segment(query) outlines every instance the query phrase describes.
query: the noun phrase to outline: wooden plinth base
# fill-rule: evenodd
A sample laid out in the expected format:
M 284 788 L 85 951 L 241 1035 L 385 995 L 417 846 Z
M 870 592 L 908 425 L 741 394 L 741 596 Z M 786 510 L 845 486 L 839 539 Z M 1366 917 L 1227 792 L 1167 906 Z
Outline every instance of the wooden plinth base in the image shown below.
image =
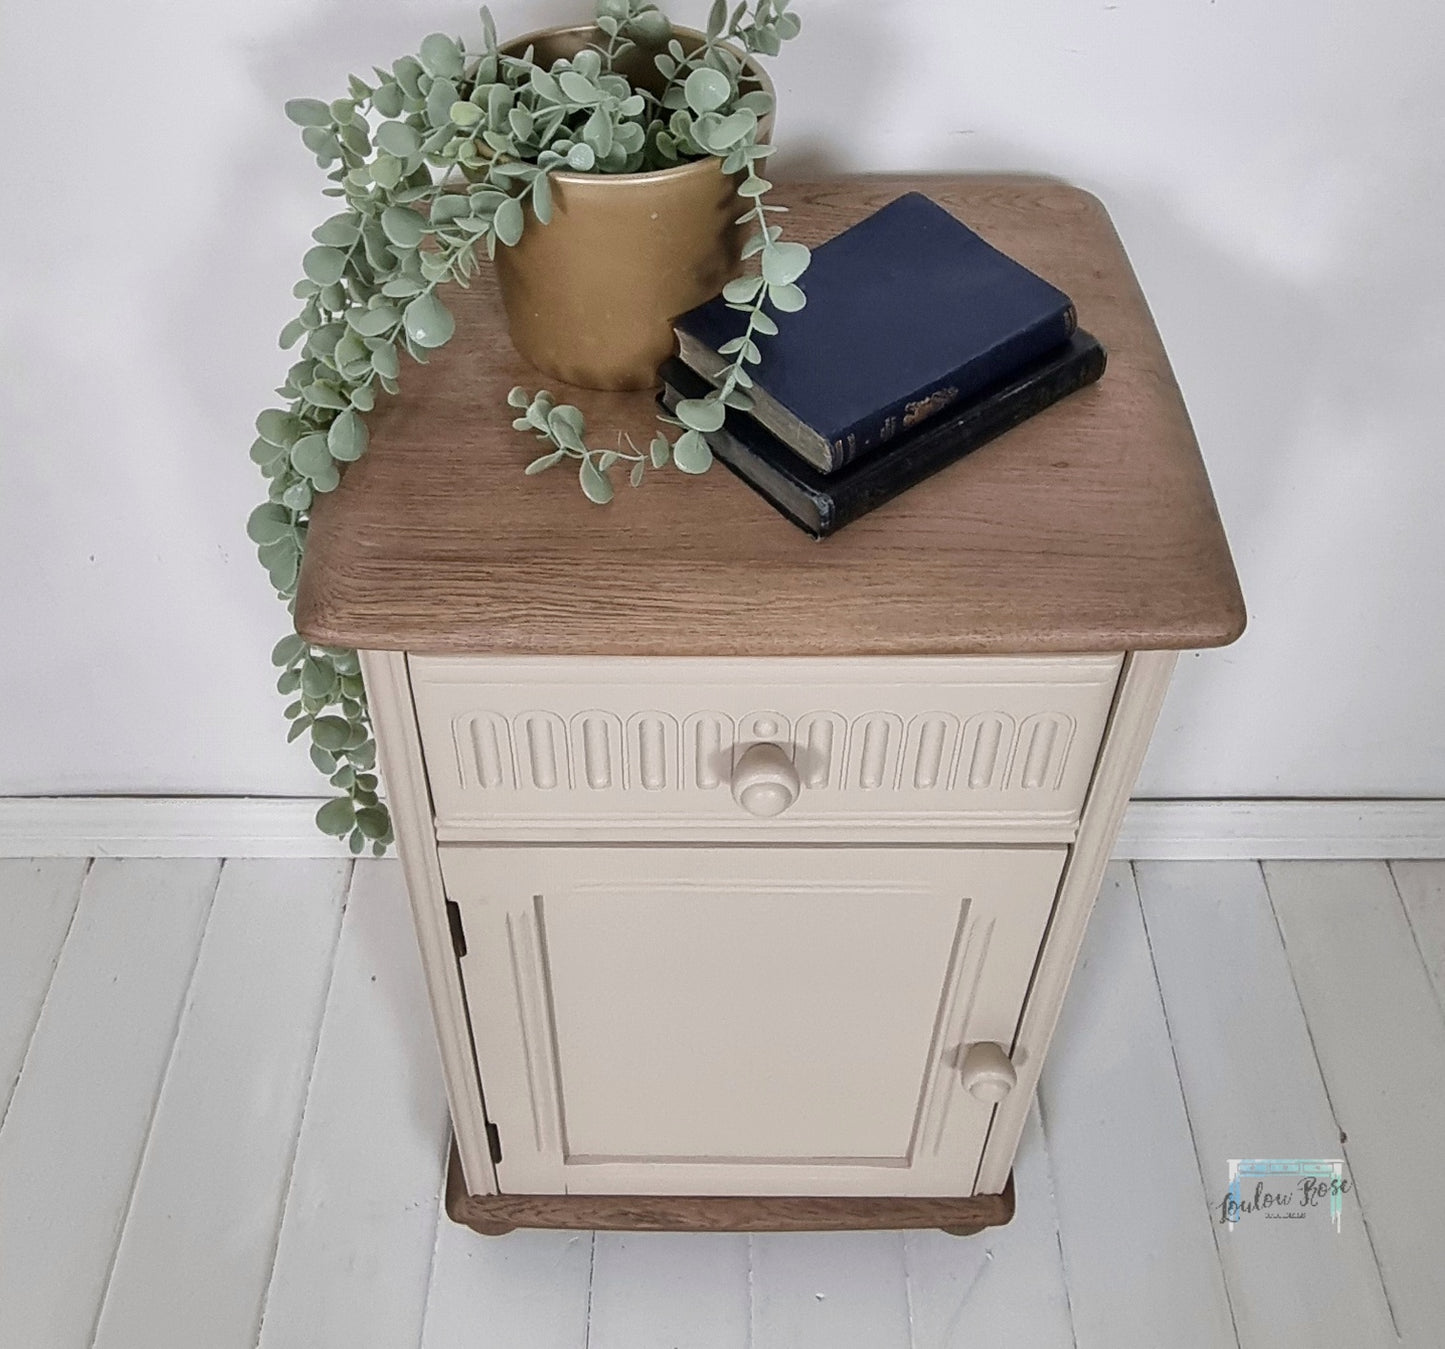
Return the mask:
M 1014 1186 L 1011 1174 L 1003 1194 L 956 1198 L 887 1197 L 521 1195 L 472 1195 L 467 1192 L 458 1157 L 453 1149 L 448 1175 L 446 1199 L 447 1214 L 455 1221 L 485 1235 L 502 1235 L 518 1227 L 595 1230 L 704 1231 L 757 1231 L 937 1228 L 962 1237 L 1010 1221 L 1014 1211 Z

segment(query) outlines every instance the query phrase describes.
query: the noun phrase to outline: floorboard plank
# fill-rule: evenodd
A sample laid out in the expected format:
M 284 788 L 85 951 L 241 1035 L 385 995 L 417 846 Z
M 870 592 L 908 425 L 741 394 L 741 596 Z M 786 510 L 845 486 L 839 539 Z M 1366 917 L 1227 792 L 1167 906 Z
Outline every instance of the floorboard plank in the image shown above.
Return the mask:
M 355 865 L 262 1321 L 260 1349 L 397 1349 L 420 1342 L 449 1130 L 440 1068 L 401 871 L 395 861 L 362 861 Z
M 205 860 L 97 861 L 87 876 L 0 1138 L 0 1345 L 39 1349 L 70 1349 L 89 1344 L 216 887 L 220 863 Z
M 902 1232 L 862 1232 L 858 1233 L 774 1233 L 752 1238 L 753 1294 L 752 1349 L 906 1349 L 910 1341 L 909 1310 Z
M 1109 867 L 1040 1086 L 1040 1111 L 1055 1178 L 1066 1277 L 1078 1349 L 1220 1349 L 1237 1343 L 1214 1241 L 1209 1204 L 1200 1177 L 1131 871 L 1126 864 Z
M 1445 1220 L 1445 1193 L 1436 1158 L 1445 1131 L 1445 1024 L 1398 893 L 1385 863 L 1266 863 L 1266 881 L 1334 1112 L 1344 1133 L 1352 1177 L 1404 1345 L 1438 1347 L 1445 1318 Z
M 904 1237 L 914 1349 L 972 1349 L 983 1344 L 1002 1349 L 1072 1349 L 1074 1341 L 1060 1247 L 1052 1171 L 1036 1109 L 1029 1110 L 1014 1167 L 1017 1204 L 1013 1221 L 966 1239 L 935 1231 L 910 1232 Z
M 593 1238 L 590 1232 L 519 1230 L 502 1237 L 485 1237 L 454 1223 L 444 1213 L 440 1216 L 421 1349 L 455 1349 L 459 1346 L 484 1344 L 502 1349 L 586 1349 Z
M 77 904 L 88 865 L 87 859 L 0 859 L 0 1122 L 4 1118 Z
M 1445 861 L 1403 861 L 1390 863 L 1391 873 L 1401 897 L 1414 938 L 1434 990 L 1437 1002 L 1445 1017 Z
M 1321 1207 L 1297 1220 L 1277 1220 L 1254 1214 L 1222 1227 L 1218 1207 L 1226 1193 L 1230 1158 L 1341 1158 L 1339 1131 L 1319 1072 L 1260 869 L 1251 862 L 1137 863 L 1135 869 L 1151 947 L 1182 1081 L 1198 1161 L 1212 1203 L 1214 1228 L 1242 1346 L 1257 1349 L 1280 1345 L 1308 1325 L 1312 1349 L 1357 1349 L 1394 1340 L 1390 1312 L 1357 1205 L 1349 1202 L 1338 1234 Z M 1294 1192 L 1289 1181 L 1267 1187 Z
M 694 1234 L 598 1232 L 595 1236 L 588 1349 L 745 1349 L 749 1342 L 748 1238 L 743 1234 L 721 1233 Z
M 252 1349 L 256 1342 L 279 1221 L 322 1015 L 350 866 L 342 861 L 248 861 L 225 864 L 99 1321 L 94 1349 L 194 1349 L 198 1326 L 205 1325 L 206 1349 Z

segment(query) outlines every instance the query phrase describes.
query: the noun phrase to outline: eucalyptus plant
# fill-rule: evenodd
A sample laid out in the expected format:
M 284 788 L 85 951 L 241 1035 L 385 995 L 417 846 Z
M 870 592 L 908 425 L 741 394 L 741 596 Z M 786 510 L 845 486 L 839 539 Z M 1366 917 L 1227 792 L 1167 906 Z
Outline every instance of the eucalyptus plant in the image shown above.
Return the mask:
M 577 462 L 581 491 L 600 505 L 614 495 L 610 471 L 623 463 L 635 487 L 650 468 L 702 474 L 712 461 L 705 435 L 722 427 L 727 407 L 750 408 L 748 365 L 761 360 L 760 340 L 778 331 L 770 312 L 795 312 L 806 299 L 797 282 L 810 261 L 806 246 L 783 240 L 762 168 L 773 147 L 759 142 L 759 123 L 772 110 L 769 94 L 747 86 L 745 59 L 775 54 L 801 27 L 787 0 L 715 0 L 702 43 L 688 50 L 651 0 L 595 0 L 600 42 L 543 68 L 530 48 L 518 56 L 500 51 L 491 14 L 482 8 L 480 48 L 437 33 L 369 81 L 352 75 L 345 98 L 291 100 L 285 110 L 330 182 L 322 191 L 342 208 L 316 228 L 294 293 L 302 309 L 282 330 L 280 344 L 299 353 L 278 393 L 286 405 L 261 412 L 251 455 L 269 481 L 268 500 L 251 513 L 247 528 L 275 589 L 292 611 L 312 505 L 368 447 L 365 418 L 381 392 L 396 393 L 402 353 L 421 364 L 453 335 L 455 321 L 437 292 L 448 282 L 468 286 L 483 248 L 488 258 L 552 218 L 550 172 L 636 173 L 715 155 L 738 181 L 740 223 L 753 226 L 742 253 L 755 267 L 723 288 L 726 302 L 747 316 L 743 333 L 721 349 L 732 362 L 707 397 L 682 401 L 647 447 L 589 448 L 583 413 L 544 391 L 511 390 L 516 426 L 549 446 L 525 471 L 534 475 L 566 460 Z M 378 797 L 374 741 L 356 652 L 314 645 L 292 632 L 273 651 L 293 740 L 310 732 L 312 760 L 340 793 L 317 813 L 318 827 L 381 854 L 392 840 L 389 815 Z M 615 64 L 637 45 L 653 51 L 661 92 L 633 86 Z

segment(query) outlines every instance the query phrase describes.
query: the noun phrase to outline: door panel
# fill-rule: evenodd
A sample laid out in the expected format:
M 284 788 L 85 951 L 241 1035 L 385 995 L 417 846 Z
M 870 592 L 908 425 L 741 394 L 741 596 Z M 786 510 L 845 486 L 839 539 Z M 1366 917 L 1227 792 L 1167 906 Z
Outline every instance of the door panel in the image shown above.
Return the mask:
M 970 1194 L 991 1112 L 956 1083 L 963 1045 L 985 1038 L 1009 1045 L 1062 864 L 1065 849 L 688 847 L 532 848 L 466 845 L 441 848 L 448 893 L 459 904 L 469 952 L 461 961 L 488 1114 L 501 1136 L 500 1187 L 518 1193 Z

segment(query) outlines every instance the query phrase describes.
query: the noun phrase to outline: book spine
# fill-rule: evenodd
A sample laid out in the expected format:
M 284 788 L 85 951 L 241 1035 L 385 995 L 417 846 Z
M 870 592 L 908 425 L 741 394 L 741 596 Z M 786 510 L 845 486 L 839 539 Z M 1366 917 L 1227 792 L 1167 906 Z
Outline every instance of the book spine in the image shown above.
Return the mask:
M 1050 319 L 1024 331 L 976 357 L 933 384 L 854 423 L 829 442 L 827 464 L 818 466 L 825 472 L 832 473 L 959 402 L 968 399 L 1067 342 L 1077 329 L 1077 315 L 1072 303 Z
M 1019 384 L 983 405 L 976 414 L 959 423 L 941 423 L 935 430 L 922 432 L 906 453 L 898 457 L 886 454 L 855 468 L 819 511 L 819 537 L 831 533 L 879 506 L 1102 377 L 1107 361 L 1107 351 L 1093 342 L 1080 356 L 1061 363 L 1042 377 Z

